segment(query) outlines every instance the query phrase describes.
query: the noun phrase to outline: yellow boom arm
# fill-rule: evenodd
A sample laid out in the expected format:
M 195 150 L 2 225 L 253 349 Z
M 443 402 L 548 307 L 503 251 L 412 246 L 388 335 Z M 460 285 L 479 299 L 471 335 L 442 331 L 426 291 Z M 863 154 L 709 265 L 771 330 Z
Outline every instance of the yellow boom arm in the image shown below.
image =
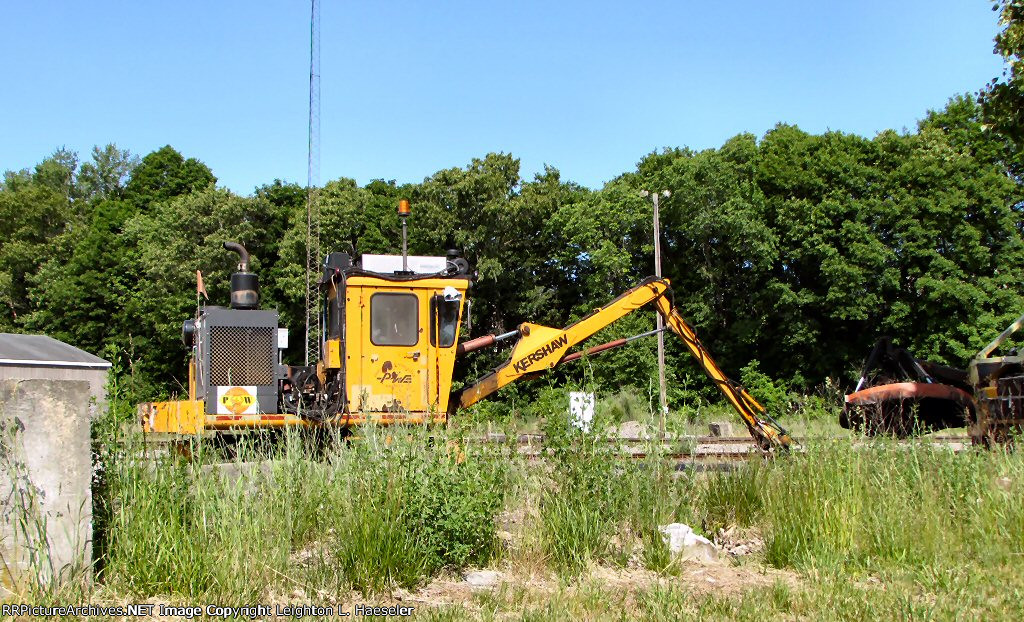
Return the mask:
M 450 400 L 451 407 L 469 407 L 515 380 L 532 377 L 559 364 L 572 348 L 617 320 L 653 302 L 666 321 L 666 325 L 683 340 L 694 357 L 741 417 L 751 434 L 762 448 L 767 449 L 774 446 L 787 448 L 793 443 L 787 432 L 767 415 L 765 408 L 739 385 L 726 376 L 700 341 L 693 329 L 673 306 L 667 294 L 671 291 L 669 280 L 652 277 L 629 290 L 607 305 L 596 310 L 577 322 L 563 329 L 559 329 L 530 323 L 523 323 L 518 330 L 520 337 L 513 349 L 509 360 L 471 386 L 465 388 Z

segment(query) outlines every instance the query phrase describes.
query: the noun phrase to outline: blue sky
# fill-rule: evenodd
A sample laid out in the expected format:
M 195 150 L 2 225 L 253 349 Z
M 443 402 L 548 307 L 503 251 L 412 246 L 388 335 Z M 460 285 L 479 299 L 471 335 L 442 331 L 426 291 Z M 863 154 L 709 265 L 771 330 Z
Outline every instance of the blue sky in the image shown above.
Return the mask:
M 633 168 L 646 153 L 668 146 L 715 147 L 739 132 L 763 133 L 781 120 L 815 133 L 831 129 L 871 136 L 884 129 L 913 129 L 926 110 L 942 107 L 952 94 L 975 91 L 1001 71 L 1002 63 L 991 51 L 997 16 L 985 0 L 658 2 L 335 2 L 323 0 L 321 12 L 321 181 L 348 175 L 363 184 L 376 177 L 414 183 L 442 168 L 461 166 L 494 150 L 520 156 L 524 177 L 552 164 L 568 179 L 593 188 Z M 276 178 L 306 183 L 310 3 L 301 1 L 96 2 L 7 2 L 0 23 L 0 56 L 5 62 L 0 84 L 0 170 L 30 167 L 62 145 L 86 155 L 93 145 L 111 142 L 142 155 L 167 143 L 209 164 L 223 185 L 244 194 Z

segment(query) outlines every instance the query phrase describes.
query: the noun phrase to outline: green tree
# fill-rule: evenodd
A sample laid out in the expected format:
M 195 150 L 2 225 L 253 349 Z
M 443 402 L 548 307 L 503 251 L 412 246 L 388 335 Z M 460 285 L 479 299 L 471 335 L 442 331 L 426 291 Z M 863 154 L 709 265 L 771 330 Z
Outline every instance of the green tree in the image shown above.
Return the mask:
M 982 104 L 986 121 L 993 130 L 1008 141 L 1012 148 L 1006 151 L 1007 161 L 1019 179 L 1024 171 L 1024 159 L 1019 155 L 1024 144 L 1024 3 L 1020 0 L 997 0 L 993 5 L 993 11 L 998 12 L 1000 30 L 994 39 L 994 53 L 1002 57 L 1005 64 L 1002 75 L 993 78 L 979 93 L 979 100 Z
M 888 266 L 891 250 L 880 240 L 873 220 L 879 175 L 876 143 L 861 137 L 832 132 L 817 137 L 793 127 L 781 125 L 767 134 L 760 146 L 761 156 L 757 179 L 767 203 L 766 221 L 779 238 L 779 258 L 774 264 L 763 304 L 772 318 L 755 349 L 768 375 L 792 378 L 798 383 L 822 381 L 826 377 L 844 374 L 849 361 L 861 352 L 864 340 L 876 329 L 886 301 L 881 289 L 892 285 L 894 275 Z
M 285 228 L 280 238 L 266 240 L 270 247 L 248 249 L 252 253 L 263 258 L 266 265 L 260 275 L 262 289 L 265 296 L 278 302 L 282 325 L 298 330 L 304 327 L 305 316 L 303 271 L 305 263 L 306 188 L 297 184 L 276 180 L 271 184 L 264 185 L 256 189 L 256 199 L 266 204 L 281 222 L 277 226 Z M 335 249 L 330 248 L 333 232 L 326 230 L 324 253 Z M 285 354 L 293 362 L 299 362 L 297 348 Z
M 77 155 L 65 150 L 58 150 L 55 154 L 36 166 L 34 171 L 7 172 L 0 184 L 0 309 L 0 332 L 18 331 L 24 318 L 32 309 L 29 293 L 32 280 L 41 265 L 61 253 L 62 248 L 53 242 L 59 235 L 78 221 L 74 199 Z
M 121 197 L 124 187 L 138 163 L 138 158 L 126 150 L 120 150 L 113 144 L 108 144 L 104 148 L 94 147 L 92 153 L 92 161 L 83 163 L 78 173 L 77 183 L 82 196 L 91 201 L 108 199 L 116 199 Z
M 33 332 L 42 332 L 93 353 L 109 357 L 126 350 L 125 336 L 131 333 L 133 323 L 125 310 L 125 304 L 135 284 L 134 272 L 128 262 L 122 230 L 125 223 L 136 211 L 130 203 L 116 200 L 102 200 L 92 210 L 91 221 L 83 232 L 64 233 L 57 244 L 69 251 L 43 264 L 32 280 L 32 311 L 24 319 L 24 327 Z
M 29 330 L 45 333 L 107 358 L 122 358 L 123 368 L 128 368 L 140 326 L 129 310 L 129 303 L 139 287 L 142 271 L 136 259 L 138 248 L 123 235 L 127 222 L 138 214 L 141 206 L 171 196 L 171 186 L 182 192 L 190 189 L 188 184 L 171 181 L 169 185 L 153 188 L 140 181 L 125 181 L 151 177 L 160 161 L 186 161 L 169 146 L 147 156 L 145 170 L 133 169 L 138 159 L 112 145 L 101 148 L 94 148 L 91 162 L 83 164 L 74 179 L 72 195 L 77 197 L 82 222 L 66 229 L 52 240 L 59 253 L 42 263 L 31 279 L 31 313 L 24 316 L 23 326 Z M 120 199 L 127 184 L 132 184 L 134 201 Z M 188 176 L 213 179 L 207 168 L 205 175 L 192 171 Z M 169 180 L 182 171 L 168 170 L 164 177 Z M 192 160 L 191 168 L 206 167 Z M 143 194 L 148 187 L 152 194 Z M 163 353 L 152 353 L 157 356 L 167 356 Z
M 144 209 L 152 203 L 166 200 L 178 196 L 204 189 L 216 183 L 216 179 L 206 165 L 194 158 L 185 159 L 177 150 L 168 145 L 145 156 L 132 171 L 131 177 L 124 191 L 124 198 L 140 209 Z
M 753 135 L 738 135 L 719 148 L 696 152 L 686 149 L 673 149 L 647 155 L 638 165 L 637 173 L 623 177 L 628 181 L 627 201 L 642 200 L 637 236 L 643 243 L 635 246 L 634 271 L 642 275 L 653 272 L 651 200 L 638 198 L 640 189 L 655 191 L 670 190 L 671 196 L 661 199 L 662 269 L 673 285 L 673 300 L 724 369 L 735 377 L 752 355 L 750 349 L 761 340 L 769 322 L 765 321 L 769 311 L 764 302 L 771 272 L 778 259 L 778 235 L 767 223 L 767 202 L 755 179 L 760 157 L 757 142 Z M 666 340 L 671 403 L 677 404 L 680 399 L 692 399 L 697 394 L 714 396 L 714 390 L 679 339 L 669 336 Z M 642 386 L 655 381 L 653 366 L 648 377 L 637 379 Z
M 886 331 L 901 338 L 919 355 L 961 366 L 1024 308 L 1021 284 L 1024 274 L 1024 242 L 1021 229 L 1022 209 L 1017 200 L 1019 187 L 1006 172 L 997 140 L 982 127 L 980 107 L 968 97 L 956 97 L 941 111 L 930 112 L 916 134 L 907 137 L 891 161 L 890 177 L 886 184 L 887 198 L 879 224 L 887 233 L 898 273 L 898 289 L 888 307 L 883 326 Z M 892 144 L 894 136 L 883 136 L 878 141 Z
M 441 171 L 424 181 L 415 200 L 419 208 L 416 224 L 419 242 L 425 246 L 440 249 L 459 248 L 480 274 L 474 289 L 478 301 L 473 309 L 480 328 L 486 331 L 500 331 L 509 330 L 524 319 L 517 312 L 523 305 L 532 279 L 516 279 L 529 268 L 523 265 L 534 258 L 526 250 L 535 238 L 538 228 L 535 216 L 520 208 L 520 204 L 514 201 L 520 186 L 519 160 L 507 154 L 489 154 L 483 159 L 476 159 L 465 169 L 454 168 Z

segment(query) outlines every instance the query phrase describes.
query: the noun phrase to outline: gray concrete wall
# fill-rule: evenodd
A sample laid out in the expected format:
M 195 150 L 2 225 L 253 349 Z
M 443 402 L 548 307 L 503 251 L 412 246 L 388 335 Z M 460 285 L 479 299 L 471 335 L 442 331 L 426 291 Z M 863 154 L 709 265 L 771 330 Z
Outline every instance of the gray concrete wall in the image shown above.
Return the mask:
M 0 379 L 0 529 L 0 548 L 6 568 L 0 568 L 5 584 L 26 579 L 25 572 L 48 582 L 54 575 L 69 578 L 88 571 L 91 562 L 92 476 L 90 425 L 95 402 L 90 380 L 28 379 Z
M 20 365 L 0 365 L 0 381 L 11 379 L 79 380 L 86 381 L 90 384 L 90 392 L 95 401 L 90 411 L 90 416 L 94 418 L 105 409 L 104 401 L 106 393 L 106 385 L 108 373 L 108 369 Z

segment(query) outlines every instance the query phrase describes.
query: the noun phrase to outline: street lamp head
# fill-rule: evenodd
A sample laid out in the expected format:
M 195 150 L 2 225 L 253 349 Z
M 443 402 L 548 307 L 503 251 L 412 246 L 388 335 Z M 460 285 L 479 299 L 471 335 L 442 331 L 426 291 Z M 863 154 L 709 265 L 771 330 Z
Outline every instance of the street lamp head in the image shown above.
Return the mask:
M 650 192 L 644 189 L 639 191 L 640 196 L 645 197 L 649 196 Z
M 662 196 L 666 197 L 667 198 L 671 196 L 671 194 L 670 190 L 667 190 L 667 189 L 662 192 Z

